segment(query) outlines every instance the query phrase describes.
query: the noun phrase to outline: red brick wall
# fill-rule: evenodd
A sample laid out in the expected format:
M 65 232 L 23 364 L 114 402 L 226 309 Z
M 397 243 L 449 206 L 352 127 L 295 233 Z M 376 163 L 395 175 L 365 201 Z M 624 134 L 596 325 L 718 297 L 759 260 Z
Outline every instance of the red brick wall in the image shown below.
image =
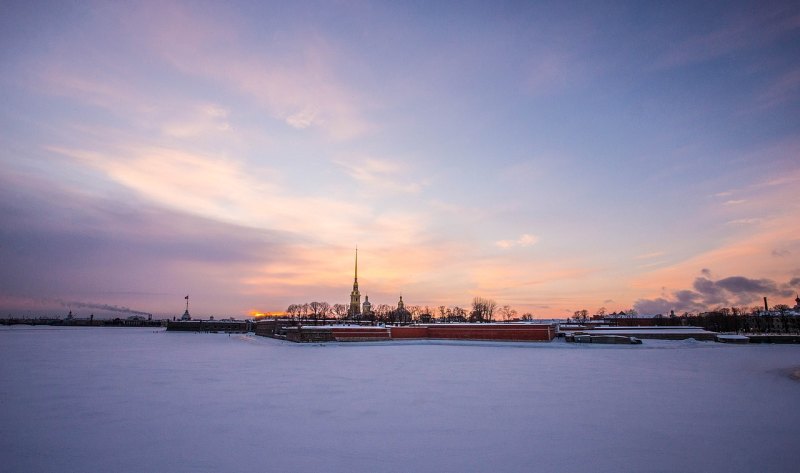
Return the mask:
M 439 325 L 401 327 L 390 327 L 391 339 L 421 339 L 425 338 L 436 339 L 494 340 L 531 341 L 549 341 L 555 337 L 555 330 L 552 326 L 543 324 L 535 325 L 498 325 L 494 324 L 454 325 L 443 324 Z
M 422 339 L 429 338 L 428 331 L 428 327 L 424 326 L 401 326 L 399 327 L 390 327 L 390 335 L 392 339 Z
M 555 336 L 554 326 L 542 324 L 451 324 L 407 326 L 389 327 L 384 329 L 375 327 L 370 328 L 362 327 L 337 327 L 330 329 L 337 341 L 356 341 L 402 339 L 443 339 L 478 340 L 533 341 L 551 341 Z
M 451 339 L 494 340 L 537 341 L 547 341 L 552 340 L 555 336 L 555 331 L 550 325 L 479 325 L 452 325 L 428 326 L 429 338 Z
M 352 327 L 331 328 L 333 335 L 337 341 L 357 341 L 380 340 L 390 340 L 390 335 L 388 329 Z

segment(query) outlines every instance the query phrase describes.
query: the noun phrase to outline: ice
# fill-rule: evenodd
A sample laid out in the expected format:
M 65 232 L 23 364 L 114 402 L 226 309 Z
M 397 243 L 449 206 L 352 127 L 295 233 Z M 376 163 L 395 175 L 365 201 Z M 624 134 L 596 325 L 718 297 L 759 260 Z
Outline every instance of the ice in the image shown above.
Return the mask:
M 173 472 L 339 471 L 368 472 L 620 471 L 709 472 L 796 471 L 800 462 L 800 410 L 800 382 L 790 376 L 800 365 L 800 345 L 729 345 L 710 342 L 646 340 L 639 346 L 483 342 L 425 341 L 370 343 L 298 344 L 248 335 L 180 333 L 130 328 L 60 328 L 15 326 L 0 328 L 0 468 L 2 472 L 168 471 Z

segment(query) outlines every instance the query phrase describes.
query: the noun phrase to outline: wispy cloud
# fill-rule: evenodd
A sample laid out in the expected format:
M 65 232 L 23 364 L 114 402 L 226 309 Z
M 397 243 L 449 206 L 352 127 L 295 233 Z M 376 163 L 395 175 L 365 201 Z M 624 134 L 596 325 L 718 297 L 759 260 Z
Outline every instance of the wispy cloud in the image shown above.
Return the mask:
M 223 107 L 213 104 L 200 104 L 189 107 L 188 111 L 185 115 L 178 118 L 167 121 L 162 127 L 162 133 L 165 135 L 178 138 L 188 138 L 207 137 L 208 135 L 222 133 L 230 131 L 232 127 L 228 119 L 229 111 Z
M 509 249 L 515 247 L 529 247 L 534 245 L 539 242 L 539 237 L 528 233 L 520 235 L 516 240 L 499 240 L 495 242 L 495 246 L 504 249 Z
M 658 252 L 653 252 L 641 254 L 636 256 L 635 259 L 642 260 L 644 260 L 656 258 L 664 255 L 664 251 L 656 251 Z
M 212 81 L 247 95 L 262 105 L 270 114 L 297 129 L 321 128 L 333 139 L 344 140 L 363 134 L 374 126 L 365 119 L 362 101 L 357 91 L 350 88 L 340 75 L 337 60 L 341 55 L 331 39 L 314 34 L 298 36 L 299 41 L 286 51 L 275 44 L 263 54 L 253 55 L 236 32 L 237 26 L 242 20 L 229 13 L 227 17 L 211 19 L 187 8 L 177 7 L 155 17 L 146 14 L 138 18 L 143 43 L 165 61 L 178 70 L 196 77 Z M 221 39 L 227 45 L 223 50 L 217 47 Z
M 291 195 L 290 187 L 283 184 L 277 171 L 262 165 L 257 170 L 246 166 L 242 162 L 229 158 L 208 156 L 165 147 L 120 147 L 102 152 L 53 147 L 51 150 L 74 158 L 80 163 L 105 172 L 109 178 L 161 205 L 223 221 L 260 228 L 282 228 L 302 234 L 312 234 L 321 227 L 332 237 L 355 240 L 360 216 L 367 213 L 364 206 L 328 197 Z M 115 159 L 108 159 L 111 154 Z
M 751 225 L 756 224 L 762 221 L 762 219 L 758 218 L 744 218 L 740 219 L 737 219 L 728 221 L 727 224 L 732 225 Z
M 800 99 L 800 68 L 795 68 L 785 72 L 771 82 L 759 96 L 759 100 L 764 108 L 769 108 L 778 105 L 787 105 Z
M 401 164 L 402 160 L 396 159 L 392 160 L 369 157 L 362 158 L 356 157 L 337 158 L 333 162 L 345 169 L 348 175 L 363 185 L 367 185 L 376 189 L 407 193 L 418 193 L 426 183 L 424 179 L 415 178 L 405 165 Z
M 81 194 L 51 182 L 45 185 L 36 179 L 10 180 L 2 178 L 0 216 L 9 227 L 0 246 L 0 256 L 6 264 L 0 270 L 0 295 L 21 298 L 59 297 L 65 300 L 91 300 L 96 304 L 124 305 L 155 313 L 167 313 L 173 303 L 177 313 L 185 291 L 197 293 L 204 306 L 203 313 L 231 310 L 230 299 L 239 293 L 239 280 L 249 274 L 265 261 L 279 257 L 282 249 L 293 238 L 288 234 L 225 223 L 152 205 L 129 194 L 122 200 Z M 24 199 L 9 199 L 10 194 Z
M 286 122 L 293 127 L 299 129 L 303 129 L 307 128 L 313 124 L 318 114 L 316 110 L 308 108 L 300 111 L 291 115 L 286 118 Z
M 118 54 L 97 43 L 80 44 L 92 61 L 74 55 L 74 45 L 84 40 L 79 36 L 69 38 L 53 48 L 53 53 L 30 67 L 38 68 L 40 84 L 52 93 L 77 99 L 84 103 L 121 113 L 163 111 L 163 84 L 148 72 L 155 67 L 172 69 L 173 73 L 185 75 L 189 82 L 206 81 L 227 92 L 237 93 L 288 126 L 297 129 L 319 129 L 332 140 L 348 140 L 361 135 L 375 127 L 366 117 L 366 100 L 346 81 L 347 71 L 339 68 L 343 53 L 335 48 L 335 41 L 318 33 L 301 35 L 291 48 L 284 48 L 277 39 L 266 51 L 255 53 L 238 31 L 244 21 L 229 8 L 193 8 L 174 1 L 152 9 L 121 4 L 107 7 L 102 18 L 89 16 L 86 28 L 117 27 L 128 34 L 116 37 L 117 47 L 130 51 L 131 62 L 141 61 L 141 67 L 133 69 L 119 61 Z M 188 131 L 172 123 L 166 132 L 183 136 Z M 181 95 L 167 97 L 168 102 L 178 100 Z
M 657 60 L 657 66 L 666 68 L 686 65 L 709 60 L 743 50 L 752 50 L 769 44 L 800 29 L 800 11 L 794 6 L 787 4 L 754 9 L 750 8 L 730 9 L 719 23 L 707 31 L 678 42 L 664 55 Z

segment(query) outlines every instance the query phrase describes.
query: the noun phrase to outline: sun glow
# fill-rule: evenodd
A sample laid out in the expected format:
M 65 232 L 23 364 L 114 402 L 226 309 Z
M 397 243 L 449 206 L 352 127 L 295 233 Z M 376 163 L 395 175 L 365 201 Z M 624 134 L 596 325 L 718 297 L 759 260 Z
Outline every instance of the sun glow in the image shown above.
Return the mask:
M 286 312 L 281 311 L 265 312 L 261 312 L 256 310 L 252 310 L 248 312 L 250 316 L 256 319 L 273 318 L 277 318 L 286 316 Z

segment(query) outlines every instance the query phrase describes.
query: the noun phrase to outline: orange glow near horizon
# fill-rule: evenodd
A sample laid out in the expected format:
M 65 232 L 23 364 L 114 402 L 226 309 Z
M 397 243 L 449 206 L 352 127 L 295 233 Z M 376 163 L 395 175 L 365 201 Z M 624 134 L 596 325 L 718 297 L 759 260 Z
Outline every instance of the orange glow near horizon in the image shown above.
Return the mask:
M 249 316 L 250 316 L 256 319 L 267 318 L 271 317 L 276 318 L 286 316 L 286 312 L 280 311 L 262 312 L 254 310 L 249 311 Z

